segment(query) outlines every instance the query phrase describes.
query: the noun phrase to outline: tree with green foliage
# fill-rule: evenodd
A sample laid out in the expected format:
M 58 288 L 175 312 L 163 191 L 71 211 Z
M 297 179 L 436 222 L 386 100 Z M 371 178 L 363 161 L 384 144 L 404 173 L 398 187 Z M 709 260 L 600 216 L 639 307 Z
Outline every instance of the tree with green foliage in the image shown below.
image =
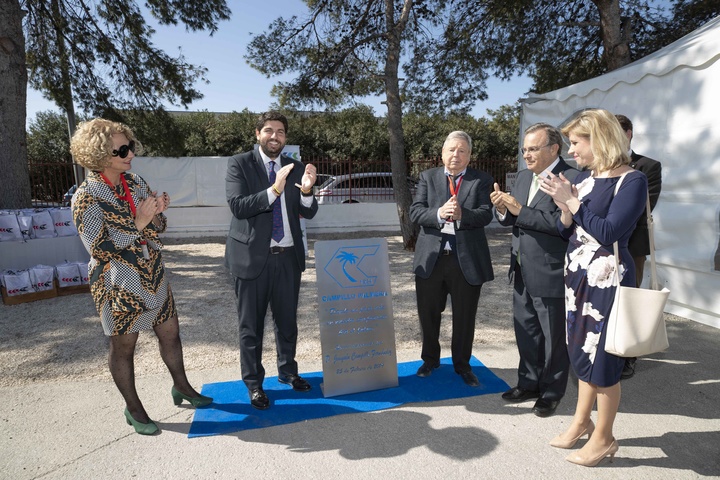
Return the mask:
M 195 83 L 206 82 L 205 69 L 188 63 L 182 55 L 172 57 L 154 46 L 151 40 L 154 30 L 147 25 L 144 15 L 150 14 L 162 25 L 183 24 L 189 31 L 208 30 L 211 35 L 217 30 L 219 22 L 229 18 L 230 13 L 225 0 L 197 0 L 190 2 L 171 0 L 150 0 L 144 3 L 147 14 L 132 0 L 1 0 L 0 7 L 0 111 L 4 131 L 0 138 L 0 151 L 9 153 L 6 164 L 0 171 L 0 183 L 15 187 L 2 189 L 0 208 L 28 206 L 30 202 L 25 149 L 26 93 L 28 83 L 58 105 L 68 117 L 68 130 L 74 131 L 74 112 L 76 104 L 89 115 L 124 120 L 127 112 L 135 112 L 135 119 L 141 112 L 161 110 L 163 101 L 185 106 L 202 97 Z
M 256 142 L 254 132 L 257 115 L 245 109 L 241 112 L 234 112 L 227 114 L 217 114 L 210 112 L 183 113 L 175 116 L 174 120 L 180 132 L 180 136 L 184 141 L 184 156 L 230 156 L 251 149 Z
M 301 145 L 303 156 L 326 156 L 338 159 L 352 158 L 360 161 L 370 159 L 376 160 L 389 158 L 387 128 L 385 119 L 376 117 L 374 110 L 369 106 L 357 105 L 334 112 L 302 113 L 288 113 L 288 117 L 291 122 L 290 130 L 288 136 L 288 143 Z
M 400 93 L 400 61 L 403 49 L 424 26 L 433 27 L 436 21 L 433 9 L 443 2 L 434 0 L 304 0 L 309 10 L 308 16 L 302 19 L 295 17 L 289 19 L 279 18 L 250 42 L 246 58 L 251 66 L 268 76 L 289 72 L 298 74 L 293 81 L 276 85 L 273 91 L 282 107 L 297 108 L 305 106 L 323 105 L 331 107 L 348 104 L 358 97 L 381 94 L 386 98 L 389 147 L 394 186 L 401 231 L 405 247 L 412 250 L 417 234 L 417 228 L 409 219 L 409 208 L 412 200 L 408 184 L 402 123 L 402 101 Z
M 57 162 L 72 163 L 72 158 L 69 149 L 69 139 L 67 133 L 67 126 L 65 117 L 58 112 L 50 111 L 38 112 L 34 120 L 30 122 L 28 127 L 27 142 L 27 158 L 36 162 Z
M 386 100 L 388 137 L 399 218 L 405 247 L 412 249 L 417 231 L 407 215 L 411 199 L 406 181 L 403 103 L 406 111 L 430 114 L 466 113 L 475 102 L 486 98 L 485 82 L 490 72 L 504 79 L 526 72 L 535 81 L 535 91 L 546 91 L 589 78 L 619 67 L 663 45 L 652 41 L 669 21 L 666 5 L 654 6 L 651 0 L 574 0 L 563 2 L 552 0 L 487 0 L 475 2 L 452 0 L 304 0 L 308 8 L 308 16 L 277 19 L 250 43 L 246 58 L 251 66 L 269 77 L 288 73 L 295 74 L 294 80 L 277 84 L 272 91 L 282 107 L 295 108 L 318 105 L 333 109 L 367 95 L 384 95 Z M 402 70 L 404 78 L 401 85 L 401 58 L 408 59 Z
M 508 79 L 517 74 L 527 74 L 534 82 L 532 92 L 543 93 L 586 80 L 619 68 L 643 57 L 676 40 L 720 13 L 720 2 L 704 0 L 678 0 L 674 2 L 645 0 L 571 0 L 560 2 L 553 0 L 487 0 L 480 2 L 453 2 L 441 35 L 421 37 L 417 49 L 422 55 L 413 55 L 405 70 L 408 80 L 423 94 L 411 98 L 411 108 L 425 110 L 432 107 L 433 96 L 445 87 L 444 75 L 461 76 L 467 59 L 483 59 L 487 68 L 500 78 Z
M 28 125 L 27 144 L 28 169 L 31 182 L 29 189 L 33 194 L 33 200 L 43 203 L 60 201 L 62 195 L 75 183 L 72 170 L 67 168 L 72 162 L 72 157 L 69 150 L 69 138 L 67 134 L 67 120 L 62 114 L 52 111 L 38 112 L 34 120 Z M 59 165 L 64 163 L 69 165 Z

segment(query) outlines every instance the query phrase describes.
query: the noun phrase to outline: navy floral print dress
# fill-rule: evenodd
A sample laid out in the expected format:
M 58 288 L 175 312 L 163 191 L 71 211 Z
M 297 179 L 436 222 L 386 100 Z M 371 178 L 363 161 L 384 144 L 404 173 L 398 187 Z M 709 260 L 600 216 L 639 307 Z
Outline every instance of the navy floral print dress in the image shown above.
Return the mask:
M 640 215 L 644 213 L 648 187 L 646 175 L 638 171 L 627 172 L 616 195 L 615 188 L 620 177 L 604 178 L 594 178 L 589 170 L 578 175 L 573 183 L 577 186 L 581 207 L 573 217 L 574 223 L 568 228 L 559 223 L 561 235 L 569 240 L 565 263 L 566 338 L 570 361 L 579 380 L 601 387 L 609 387 L 619 382 L 625 359 L 605 352 L 606 320 L 612 308 L 616 289 L 615 266 L 613 243 L 618 241 L 620 256 L 620 275 L 622 285 L 635 286 L 634 264 L 627 247 L 629 239 Z

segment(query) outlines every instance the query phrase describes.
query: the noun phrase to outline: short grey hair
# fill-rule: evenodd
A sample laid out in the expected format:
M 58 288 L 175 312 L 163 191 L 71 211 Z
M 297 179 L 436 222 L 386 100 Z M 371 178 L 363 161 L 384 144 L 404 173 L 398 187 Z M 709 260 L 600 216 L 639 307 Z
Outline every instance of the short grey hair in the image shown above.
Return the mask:
M 452 131 L 447 137 L 443 145 L 443 150 L 449 142 L 456 139 L 460 139 L 466 142 L 469 146 L 470 154 L 472 151 L 472 140 L 471 136 L 467 133 L 463 131 Z
M 524 133 L 525 136 L 540 130 L 544 130 L 548 138 L 548 145 L 552 145 L 557 144 L 559 148 L 558 147 L 558 152 L 562 151 L 563 143 L 563 139 L 561 131 L 557 128 L 549 124 L 545 123 L 535 123 L 527 128 Z

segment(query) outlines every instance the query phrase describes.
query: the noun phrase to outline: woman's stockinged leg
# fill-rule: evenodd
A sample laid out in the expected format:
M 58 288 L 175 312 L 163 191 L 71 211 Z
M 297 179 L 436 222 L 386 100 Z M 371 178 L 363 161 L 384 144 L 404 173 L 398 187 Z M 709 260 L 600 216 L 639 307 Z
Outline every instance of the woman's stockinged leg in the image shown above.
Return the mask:
M 599 387 L 597 400 L 598 404 L 598 417 L 597 428 L 592 439 L 593 443 L 597 442 L 599 446 L 608 447 L 614 439 L 613 432 L 614 421 L 618 412 L 621 395 L 621 391 L 620 382 L 610 387 Z
M 142 404 L 136 391 L 134 369 L 134 356 L 135 348 L 138 337 L 138 333 L 131 333 L 129 334 L 110 336 L 109 363 L 110 372 L 117 387 L 124 399 L 128 410 L 135 420 L 146 423 L 150 420 Z
M 155 326 L 154 330 L 158 339 L 161 357 L 166 365 L 172 377 L 175 388 L 180 392 L 191 397 L 195 397 L 199 395 L 190 384 L 186 375 L 183 358 L 182 344 L 179 334 L 179 325 L 177 315 L 160 324 Z
M 598 391 L 597 387 L 589 383 L 579 380 L 578 383 L 578 396 L 575 413 L 572 422 L 568 429 L 556 438 L 565 441 L 577 438 L 588 429 L 591 422 L 591 413 L 597 398 Z
M 618 411 L 621 394 L 620 384 L 618 383 L 609 387 L 597 387 L 597 402 L 598 414 L 597 425 L 592 435 L 589 440 L 576 454 L 576 458 L 589 459 L 598 458 L 617 451 L 617 447 L 613 447 L 614 440 L 613 431 L 613 426 L 616 415 Z

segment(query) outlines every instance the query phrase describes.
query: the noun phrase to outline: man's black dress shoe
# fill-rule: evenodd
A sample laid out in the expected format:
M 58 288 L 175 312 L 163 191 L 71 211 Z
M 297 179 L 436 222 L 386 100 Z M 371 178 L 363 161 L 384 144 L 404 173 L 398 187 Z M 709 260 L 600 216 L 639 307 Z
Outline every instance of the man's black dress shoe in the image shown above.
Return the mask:
M 637 358 L 633 357 L 634 358 L 626 358 L 624 366 L 621 375 L 621 380 L 628 379 L 634 376 L 635 370 L 635 366 Z
M 502 394 L 502 399 L 510 402 L 514 402 L 518 403 L 523 402 L 527 400 L 540 397 L 540 393 L 536 391 L 526 390 L 519 387 L 514 387 L 507 391 Z
M 251 404 L 254 408 L 262 410 L 269 408 L 270 404 L 269 400 L 262 388 L 258 388 L 250 391 L 250 396 Z
M 538 398 L 532 410 L 535 415 L 541 417 L 547 417 L 553 414 L 560 402 L 559 400 L 549 400 L 542 398 Z
M 417 371 L 416 375 L 420 377 L 427 377 L 431 375 L 432 374 L 432 370 L 439 368 L 440 364 L 439 362 L 432 364 L 428 362 L 424 362 L 419 368 Z
M 467 372 L 460 373 L 460 375 L 465 383 L 470 386 L 472 387 L 476 387 L 480 385 L 480 383 L 476 375 L 471 371 L 467 371 Z
M 311 390 L 311 385 L 304 379 L 298 375 L 289 375 L 287 376 L 279 376 L 278 379 L 279 383 L 287 384 L 292 386 L 293 390 L 298 391 L 305 392 Z

